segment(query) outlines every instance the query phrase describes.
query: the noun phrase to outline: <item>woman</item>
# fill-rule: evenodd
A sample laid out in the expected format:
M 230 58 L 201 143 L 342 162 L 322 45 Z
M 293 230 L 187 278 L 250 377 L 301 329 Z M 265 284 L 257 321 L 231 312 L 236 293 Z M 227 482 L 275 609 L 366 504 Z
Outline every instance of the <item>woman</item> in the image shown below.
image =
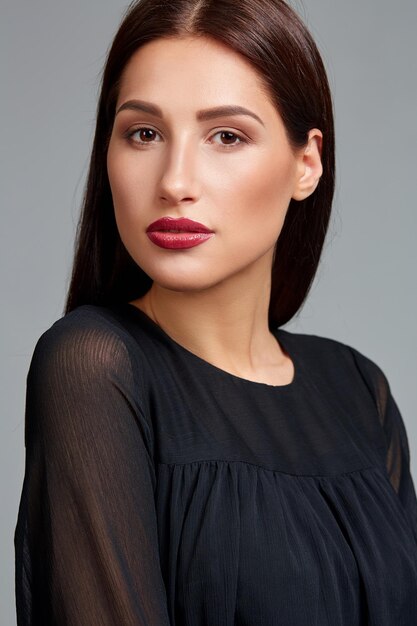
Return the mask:
M 327 338 L 288 332 L 281 328 L 302 306 L 316 271 L 329 219 L 334 186 L 334 150 L 332 106 L 325 70 L 313 40 L 294 12 L 281 0 L 206 1 L 176 0 L 166 3 L 145 0 L 131 5 L 108 53 L 98 108 L 96 132 L 65 315 L 38 339 L 27 378 L 26 419 L 26 470 L 16 529 L 16 599 L 18 624 L 227 626 L 362 625 L 394 626 L 417 624 L 417 502 L 410 470 L 407 431 L 380 367 L 354 348 Z

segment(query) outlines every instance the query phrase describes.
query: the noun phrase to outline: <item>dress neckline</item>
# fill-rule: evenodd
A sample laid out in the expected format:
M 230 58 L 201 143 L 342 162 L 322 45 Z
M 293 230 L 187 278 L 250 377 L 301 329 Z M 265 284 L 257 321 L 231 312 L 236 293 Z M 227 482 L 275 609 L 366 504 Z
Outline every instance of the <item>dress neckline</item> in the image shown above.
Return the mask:
M 130 302 L 121 303 L 125 305 L 127 310 L 147 323 L 154 331 L 158 333 L 169 343 L 173 345 L 179 350 L 198 363 L 209 370 L 214 371 L 223 376 L 233 380 L 246 386 L 255 386 L 259 388 L 263 388 L 286 391 L 292 390 L 299 385 L 300 373 L 300 364 L 294 350 L 288 348 L 286 340 L 288 333 L 278 328 L 270 330 L 280 347 L 292 361 L 294 373 L 293 378 L 291 382 L 283 385 L 273 385 L 257 381 L 253 381 L 236 375 L 213 364 L 192 352 L 176 341 L 160 326 L 148 315 L 142 310 Z

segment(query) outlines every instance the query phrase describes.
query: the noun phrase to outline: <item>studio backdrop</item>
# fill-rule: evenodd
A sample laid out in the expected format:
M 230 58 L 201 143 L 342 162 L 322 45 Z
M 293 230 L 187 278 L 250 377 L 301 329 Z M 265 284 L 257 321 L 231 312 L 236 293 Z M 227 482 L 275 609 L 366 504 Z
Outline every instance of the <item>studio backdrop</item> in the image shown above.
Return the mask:
M 417 289 L 417 212 L 416 189 L 417 155 L 417 41 L 415 34 L 417 3 L 413 0 L 294 0 L 292 4 L 309 26 L 325 60 L 334 97 L 337 153 L 337 185 L 333 214 L 321 262 L 311 293 L 301 313 L 285 327 L 291 331 L 318 334 L 350 344 L 376 362 L 385 372 L 408 429 L 412 474 L 417 480 Z M 41 334 L 62 315 L 70 273 L 75 232 L 91 146 L 101 70 L 109 44 L 129 3 L 118 0 L 90 0 L 19 2 L 3 0 L 0 25 L 1 67 L 2 180 L 1 277 L 2 307 L 2 417 L 0 427 L 1 536 L 0 624 L 16 625 L 14 598 L 14 560 L 13 537 L 24 471 L 24 411 L 26 376 L 35 343 Z

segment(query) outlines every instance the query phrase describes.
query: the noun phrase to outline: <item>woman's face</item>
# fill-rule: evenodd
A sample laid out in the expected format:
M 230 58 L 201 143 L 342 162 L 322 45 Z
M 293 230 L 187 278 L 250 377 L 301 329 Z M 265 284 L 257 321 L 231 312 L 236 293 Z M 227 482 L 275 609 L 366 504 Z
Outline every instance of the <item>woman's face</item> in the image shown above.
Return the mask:
M 160 286 L 179 291 L 208 288 L 236 275 L 257 267 L 265 277 L 270 273 L 274 248 L 282 227 L 290 200 L 300 194 L 300 178 L 307 171 L 302 151 L 295 151 L 289 144 L 281 117 L 263 91 L 257 74 L 244 58 L 226 46 L 213 40 L 188 37 L 156 40 L 143 46 L 132 56 L 123 73 L 107 158 L 107 165 L 117 225 L 122 241 L 134 261 Z M 191 247 L 185 240 L 191 235 L 172 234 L 147 234 L 148 225 L 162 217 L 187 218 L 205 225 L 212 233 L 203 241 L 194 234 L 194 239 L 202 242 Z M 208 111 L 230 105 L 247 109 L 250 114 Z M 164 247 L 179 241 L 187 247 Z

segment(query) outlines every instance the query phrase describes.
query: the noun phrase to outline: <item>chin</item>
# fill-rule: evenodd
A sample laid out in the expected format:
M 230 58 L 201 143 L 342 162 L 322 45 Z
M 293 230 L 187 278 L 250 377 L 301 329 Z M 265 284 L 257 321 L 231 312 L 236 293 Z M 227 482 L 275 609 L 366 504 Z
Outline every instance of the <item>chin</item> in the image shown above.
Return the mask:
M 212 258 L 192 258 L 191 255 L 173 252 L 162 254 L 149 253 L 145 250 L 141 250 L 140 254 L 130 254 L 135 263 L 157 284 L 164 288 L 176 291 L 187 291 L 205 288 L 214 282 L 218 272 Z
M 195 277 L 187 279 L 180 280 L 158 279 L 157 277 L 153 279 L 154 283 L 167 290 L 170 290 L 176 292 L 198 292 L 206 290 L 213 287 L 218 283 L 211 280 L 204 281 Z
M 192 270 L 180 272 L 173 267 L 168 271 L 162 271 L 161 266 L 157 269 L 145 266 L 147 264 L 138 264 L 142 269 L 152 280 L 154 284 L 171 291 L 180 292 L 202 291 L 210 288 L 222 281 L 222 276 L 216 280 L 213 270 L 207 271 L 200 271 Z

